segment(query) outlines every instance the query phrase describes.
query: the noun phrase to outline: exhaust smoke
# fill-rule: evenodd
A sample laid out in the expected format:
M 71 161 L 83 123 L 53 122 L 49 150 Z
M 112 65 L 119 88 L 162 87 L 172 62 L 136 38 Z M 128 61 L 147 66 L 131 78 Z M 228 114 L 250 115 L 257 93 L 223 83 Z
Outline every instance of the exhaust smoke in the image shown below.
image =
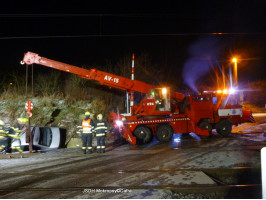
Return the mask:
M 194 44 L 189 47 L 188 51 L 190 58 L 185 62 L 182 75 L 183 75 L 183 79 L 185 83 L 186 84 L 194 91 L 197 93 L 199 92 L 196 85 L 197 81 L 198 81 L 212 69 L 212 61 L 217 59 L 219 56 L 221 49 L 221 45 L 218 44 L 218 40 L 214 38 L 204 38 L 199 40 Z

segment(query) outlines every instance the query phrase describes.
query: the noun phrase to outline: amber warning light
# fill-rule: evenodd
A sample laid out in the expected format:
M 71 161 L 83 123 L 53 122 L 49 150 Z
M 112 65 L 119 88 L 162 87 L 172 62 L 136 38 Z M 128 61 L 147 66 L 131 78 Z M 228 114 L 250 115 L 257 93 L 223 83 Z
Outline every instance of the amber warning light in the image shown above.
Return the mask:
M 211 93 L 224 94 L 224 95 L 229 94 L 233 94 L 237 91 L 233 88 L 228 89 L 230 90 L 226 89 L 214 91 L 203 91 L 203 93 Z

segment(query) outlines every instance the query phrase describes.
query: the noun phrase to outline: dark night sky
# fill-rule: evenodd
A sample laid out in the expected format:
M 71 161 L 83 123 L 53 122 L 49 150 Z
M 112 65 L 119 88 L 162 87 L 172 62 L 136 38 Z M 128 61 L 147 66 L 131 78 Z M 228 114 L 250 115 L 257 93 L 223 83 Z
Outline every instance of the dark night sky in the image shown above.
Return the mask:
M 234 53 L 243 59 L 239 64 L 239 81 L 265 79 L 265 44 L 266 35 L 265 22 L 265 9 L 266 1 L 260 0 L 203 1 L 199 0 L 195 1 L 150 1 L 146 0 L 138 1 L 83 1 L 79 0 L 71 1 L 1 1 L 0 14 L 0 64 L 1 70 L 19 67 L 19 63 L 25 52 L 30 51 L 35 52 L 44 57 L 78 66 L 87 65 L 104 65 L 108 59 L 114 63 L 120 58 L 135 53 L 136 57 L 143 52 L 148 52 L 156 66 L 165 69 L 179 79 L 185 79 L 183 70 L 189 60 L 193 57 L 212 57 L 214 62 L 225 65 Z M 208 33 L 227 33 L 219 35 L 213 35 Z

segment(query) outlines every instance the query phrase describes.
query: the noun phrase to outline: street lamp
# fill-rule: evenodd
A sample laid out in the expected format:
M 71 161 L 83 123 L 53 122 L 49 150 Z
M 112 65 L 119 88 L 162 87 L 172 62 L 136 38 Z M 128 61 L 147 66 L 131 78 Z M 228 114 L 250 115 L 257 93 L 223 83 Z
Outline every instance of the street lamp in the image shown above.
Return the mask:
M 237 69 L 237 58 L 233 58 L 232 61 L 232 62 L 236 63 L 234 65 L 234 75 L 235 87 L 238 88 L 238 82 Z

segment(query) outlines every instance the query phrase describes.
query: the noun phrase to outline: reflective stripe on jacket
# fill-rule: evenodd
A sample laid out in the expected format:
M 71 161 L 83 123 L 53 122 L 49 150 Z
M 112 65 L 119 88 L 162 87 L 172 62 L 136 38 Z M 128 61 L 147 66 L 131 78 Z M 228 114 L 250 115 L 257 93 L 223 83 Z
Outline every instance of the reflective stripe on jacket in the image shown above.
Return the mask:
M 0 130 L 0 135 L 3 136 L 7 136 L 7 133 L 10 131 Z
M 9 127 L 7 136 L 12 137 L 14 139 L 20 139 L 21 135 L 19 134 L 23 131 L 18 129 L 18 128 L 13 127 Z

